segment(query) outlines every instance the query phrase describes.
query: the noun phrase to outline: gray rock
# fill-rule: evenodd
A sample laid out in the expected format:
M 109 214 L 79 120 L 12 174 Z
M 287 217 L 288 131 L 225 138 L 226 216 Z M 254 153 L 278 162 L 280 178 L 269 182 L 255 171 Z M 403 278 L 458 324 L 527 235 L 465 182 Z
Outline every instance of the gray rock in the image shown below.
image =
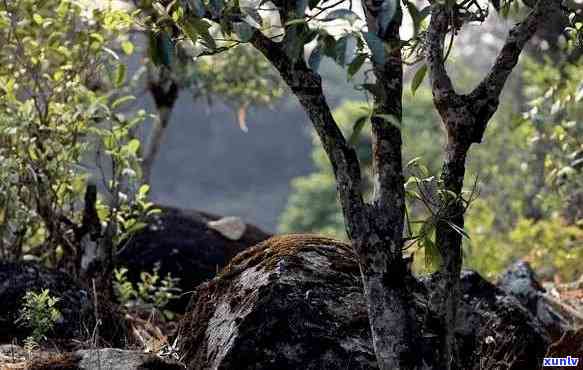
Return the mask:
M 177 370 L 185 368 L 174 362 L 162 359 L 154 355 L 136 351 L 125 350 L 109 348 L 94 350 L 82 350 L 75 352 L 75 356 L 79 358 L 78 367 L 81 370 L 165 370 Z
M 144 353 L 140 351 L 135 351 L 110 348 L 102 348 L 100 349 L 94 349 L 80 350 L 73 353 L 66 353 L 57 355 L 53 354 L 37 354 L 37 356 L 27 367 L 28 370 L 180 370 L 185 368 L 178 363 L 170 360 L 163 359 L 153 354 Z
M 319 369 L 377 369 L 369 332 L 368 316 L 362 290 L 359 270 L 351 248 L 344 243 L 323 237 L 306 235 L 289 235 L 270 239 L 238 255 L 215 279 L 197 287 L 179 332 L 184 360 L 189 369 L 211 370 L 220 369 L 256 370 Z M 462 279 L 462 297 L 457 334 L 462 369 L 480 369 L 486 359 L 494 366 L 509 359 L 513 362 L 512 369 L 534 369 L 538 367 L 550 341 L 538 323 L 519 302 L 483 279 L 476 272 L 464 272 Z M 419 324 L 423 327 L 424 342 L 418 351 L 428 368 L 432 368 L 436 345 L 435 319 L 427 310 L 426 296 L 433 283 L 429 277 L 410 284 L 416 300 Z
M 569 323 L 542 298 L 545 290 L 538 281 L 535 273 L 527 261 L 519 261 L 508 268 L 501 276 L 498 282 L 498 287 L 508 294 L 517 298 L 529 311 L 533 315 L 542 323 L 548 333 L 554 340 L 558 340 L 564 332 L 570 329 Z

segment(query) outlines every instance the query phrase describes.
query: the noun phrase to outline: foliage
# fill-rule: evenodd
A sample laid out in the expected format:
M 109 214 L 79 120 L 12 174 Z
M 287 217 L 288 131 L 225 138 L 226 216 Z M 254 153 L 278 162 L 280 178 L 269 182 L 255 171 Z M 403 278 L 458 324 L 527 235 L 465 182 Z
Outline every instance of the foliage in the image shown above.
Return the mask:
M 516 259 L 525 258 L 531 261 L 545 277 L 551 278 L 555 275 L 564 280 L 576 280 L 581 274 L 578 261 L 581 257 L 583 236 L 581 226 L 581 204 L 577 197 L 582 186 L 580 160 L 583 147 L 580 141 L 582 112 L 580 107 L 581 93 L 581 65 L 566 63 L 562 65 L 550 61 L 536 62 L 528 59 L 523 78 L 528 82 L 524 88 L 525 95 L 531 98 L 527 112 L 521 117 L 505 118 L 513 124 L 503 124 L 505 117 L 511 117 L 510 113 L 503 113 L 494 124 L 484 152 L 477 151 L 472 159 L 472 166 L 481 178 L 481 199 L 469 211 L 466 225 L 473 239 L 466 242 L 466 262 L 470 266 L 489 276 L 495 275 Z M 537 210 L 533 218 L 532 207 Z
M 21 0 L 17 2 L 0 2 L 0 42 L 3 46 L 0 52 L 0 220 L 0 252 L 3 258 L 19 258 L 28 253 L 57 264 L 63 255 L 75 253 L 74 226 L 81 223 L 81 203 L 86 180 L 97 173 L 108 196 L 101 201 L 105 223 L 111 224 L 124 215 L 118 211 L 133 200 L 121 192 L 130 191 L 139 185 L 139 141 L 133 137 L 134 128 L 145 118 L 145 112 L 129 112 L 125 106 L 134 98 L 125 94 L 126 70 L 115 50 L 119 47 L 129 54 L 133 49 L 125 36 L 133 21 L 133 15 L 122 10 L 90 8 L 70 0 Z
M 51 331 L 61 315 L 57 307 L 58 298 L 52 297 L 48 289 L 45 289 L 40 292 L 27 291 L 23 299 L 23 306 L 20 311 L 19 321 L 24 325 L 32 329 L 30 339 L 37 343 L 45 339 L 47 334 Z
M 142 272 L 140 275 L 140 281 L 135 285 L 127 279 L 127 274 L 128 270 L 125 268 L 119 268 L 114 271 L 114 291 L 119 302 L 129 310 L 141 310 L 141 311 L 154 309 L 162 312 L 167 319 L 172 319 L 173 313 L 165 308 L 170 301 L 179 297 L 181 293 L 181 289 L 177 285 L 180 278 L 172 278 L 169 273 L 166 277 L 161 278 L 159 274 L 159 266 L 156 266 L 152 272 Z

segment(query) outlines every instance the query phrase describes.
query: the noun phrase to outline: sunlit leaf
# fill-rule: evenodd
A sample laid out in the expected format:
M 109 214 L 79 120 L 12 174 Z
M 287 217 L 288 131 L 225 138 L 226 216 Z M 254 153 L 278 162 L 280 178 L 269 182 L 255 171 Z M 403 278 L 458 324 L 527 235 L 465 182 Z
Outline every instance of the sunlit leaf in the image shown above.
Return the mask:
M 411 85 L 411 91 L 413 95 L 414 95 L 426 76 L 427 70 L 428 69 L 426 64 L 423 64 L 416 72 L 412 80 Z
M 369 115 L 365 115 L 360 117 L 356 120 L 354 124 L 352 133 L 349 139 L 349 141 L 350 145 L 355 146 L 358 141 L 361 132 L 365 125 L 369 119 Z

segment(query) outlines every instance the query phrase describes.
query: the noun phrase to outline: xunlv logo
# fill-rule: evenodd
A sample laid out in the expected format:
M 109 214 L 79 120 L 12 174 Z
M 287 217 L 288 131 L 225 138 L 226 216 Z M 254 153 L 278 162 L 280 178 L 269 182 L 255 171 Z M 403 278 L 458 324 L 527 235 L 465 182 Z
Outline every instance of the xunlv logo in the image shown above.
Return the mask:
M 579 362 L 579 358 L 568 356 L 567 357 L 549 358 L 544 358 L 543 363 L 543 367 L 562 366 L 573 367 L 577 366 Z

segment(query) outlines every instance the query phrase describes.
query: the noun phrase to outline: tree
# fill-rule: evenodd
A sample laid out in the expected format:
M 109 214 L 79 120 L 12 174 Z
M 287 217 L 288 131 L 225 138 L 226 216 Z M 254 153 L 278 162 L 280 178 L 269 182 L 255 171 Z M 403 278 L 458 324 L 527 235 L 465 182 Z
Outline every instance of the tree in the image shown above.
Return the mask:
M 139 141 L 131 137 L 130 131 L 146 117 L 144 112 L 127 111 L 125 104 L 134 98 L 126 94 L 126 67 L 118 61 L 119 57 L 115 51 L 124 42 L 124 36 L 133 21 L 132 14 L 121 10 L 89 9 L 75 2 L 63 0 L 31 1 L 0 1 L 0 85 L 0 252 L 3 258 L 19 260 L 25 255 L 32 256 L 54 267 L 62 267 L 90 284 L 95 277 L 98 290 L 105 293 L 111 290 L 111 274 L 115 260 L 115 248 L 120 241 L 141 225 L 141 218 L 150 206 L 144 199 L 145 187 L 139 193 L 140 182 L 137 174 Z M 96 181 L 88 180 L 93 176 L 103 183 L 104 196 L 98 197 Z M 92 254 L 96 256 L 92 261 L 82 261 L 83 257 Z M 132 190 L 129 195 L 122 190 Z
M 337 4 L 279 1 L 267 2 L 269 14 L 275 13 L 278 21 L 263 22 L 259 8 L 240 6 L 239 2 L 195 1 L 183 8 L 173 3 L 156 6 L 157 11 L 175 19 L 177 26 L 195 43 L 199 41 L 212 49 L 216 49 L 208 39 L 209 22 L 217 23 L 226 39 L 250 43 L 265 56 L 278 71 L 309 116 L 333 168 L 347 233 L 358 259 L 368 310 L 374 349 L 380 369 L 413 369 L 422 367 L 416 352 L 421 336 L 416 324 L 413 300 L 409 287 L 414 281 L 403 256 L 405 213 L 405 195 L 401 145 L 403 69 L 403 44 L 420 45 L 417 40 L 402 41 L 399 33 L 403 12 L 399 1 L 386 0 L 363 2 L 366 27 L 357 31 L 349 31 L 337 39 L 324 30 L 309 27 L 314 24 L 345 18 L 354 24 L 359 17 L 348 9 L 334 9 L 324 18 L 319 17 Z M 474 1 L 435 3 L 426 11 L 411 11 L 417 27 L 431 11 L 431 23 L 426 33 L 427 63 L 431 77 L 434 102 L 447 130 L 448 140 L 442 174 L 441 205 L 434 220 L 436 243 L 442 262 L 436 277 L 439 287 L 432 295 L 431 309 L 441 323 L 439 368 L 450 369 L 456 365 L 453 333 L 459 290 L 459 277 L 461 266 L 461 241 L 465 203 L 462 193 L 466 157 L 471 144 L 480 141 L 490 118 L 497 108 L 500 93 L 524 46 L 542 22 L 544 14 L 558 9 L 558 0 L 539 0 L 526 19 L 512 30 L 492 70 L 470 95 L 457 95 L 445 69 L 444 41 L 447 34 L 457 32 L 464 23 L 483 19 L 485 12 Z M 344 136 L 332 114 L 323 91 L 321 78 L 317 71 L 318 59 L 323 53 L 348 66 L 349 75 L 362 66 L 366 58 L 370 56 L 375 82 L 362 85 L 373 95 L 373 107 L 371 111 L 373 194 L 370 202 L 365 202 L 361 169 L 355 149 Z M 318 45 L 306 63 L 304 59 L 304 45 L 316 38 Z M 348 42 L 357 44 L 357 57 L 350 61 L 345 58 Z M 270 29 L 276 28 L 281 33 L 267 34 L 259 30 L 263 26 Z M 406 2 L 407 9 L 413 9 L 413 4 Z
M 529 40 L 544 22 L 545 17 L 559 10 L 558 2 L 541 0 L 536 3 L 533 9 L 523 21 L 510 30 L 509 35 L 492 68 L 474 90 L 468 94 L 460 95 L 455 90 L 444 65 L 444 42 L 448 32 L 456 32 L 463 24 L 463 15 L 451 17 L 457 9 L 434 3 L 427 37 L 428 43 L 427 63 L 429 67 L 434 103 L 441 117 L 447 133 L 447 141 L 442 176 L 444 189 L 453 195 L 453 199 L 448 202 L 444 209 L 444 218 L 436 225 L 436 243 L 443 261 L 441 272 L 440 287 L 432 298 L 445 330 L 441 353 L 444 357 L 442 362 L 449 369 L 450 356 L 455 359 L 455 342 L 454 333 L 457 302 L 459 298 L 459 277 L 462 261 L 461 243 L 462 234 L 456 229 L 463 229 L 465 207 L 461 196 L 465 171 L 465 163 L 468 152 L 472 144 L 481 142 L 488 123 L 498 107 L 501 92 L 508 77 L 517 63 L 521 52 Z M 476 14 L 481 17 L 481 9 Z

